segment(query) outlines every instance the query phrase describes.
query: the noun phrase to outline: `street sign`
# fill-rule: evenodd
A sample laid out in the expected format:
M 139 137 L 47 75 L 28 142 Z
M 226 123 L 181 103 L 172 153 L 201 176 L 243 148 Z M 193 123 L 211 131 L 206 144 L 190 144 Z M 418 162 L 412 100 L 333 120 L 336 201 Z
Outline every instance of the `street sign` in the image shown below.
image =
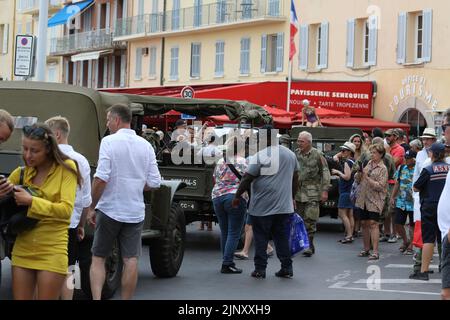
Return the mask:
M 35 37 L 28 35 L 16 35 L 15 53 L 14 76 L 30 77 L 33 76 L 34 71 L 33 69 L 34 61 Z
M 189 86 L 185 86 L 181 91 L 181 97 L 187 99 L 193 99 L 195 95 L 195 92 L 193 88 Z
M 196 116 L 194 116 L 186 114 L 181 114 L 181 119 L 186 120 L 195 120 L 196 118 Z

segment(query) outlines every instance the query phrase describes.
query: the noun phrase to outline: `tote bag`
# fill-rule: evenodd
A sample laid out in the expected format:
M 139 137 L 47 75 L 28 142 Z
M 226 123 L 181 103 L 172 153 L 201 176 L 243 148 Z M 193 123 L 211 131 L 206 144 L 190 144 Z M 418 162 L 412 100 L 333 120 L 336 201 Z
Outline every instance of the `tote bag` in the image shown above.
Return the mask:
M 294 213 L 290 216 L 289 231 L 289 240 L 291 255 L 293 256 L 298 253 L 309 248 L 309 241 L 308 234 L 305 227 L 303 220 L 298 213 Z

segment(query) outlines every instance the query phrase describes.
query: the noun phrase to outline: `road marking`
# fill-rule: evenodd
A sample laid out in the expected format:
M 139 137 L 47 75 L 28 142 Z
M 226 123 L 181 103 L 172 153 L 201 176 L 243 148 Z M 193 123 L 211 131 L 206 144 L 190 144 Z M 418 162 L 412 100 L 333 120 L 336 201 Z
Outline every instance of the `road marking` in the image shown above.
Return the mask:
M 440 296 L 440 293 L 429 292 L 409 291 L 398 290 L 380 289 L 359 288 L 355 287 L 343 287 L 349 283 L 347 282 L 338 282 L 328 287 L 331 289 L 336 289 L 355 290 L 364 291 L 377 292 L 381 292 L 402 293 L 410 294 L 431 295 L 435 295 Z
M 427 281 L 420 280 L 406 279 L 373 279 L 373 282 L 379 284 L 442 284 L 441 279 L 431 279 Z M 360 279 L 352 283 L 360 284 L 362 283 L 366 284 L 368 280 L 369 279 Z
M 384 267 L 386 268 L 408 268 L 412 269 L 412 265 L 410 264 L 389 264 Z M 438 269 L 438 265 L 430 265 L 429 268 L 434 269 Z

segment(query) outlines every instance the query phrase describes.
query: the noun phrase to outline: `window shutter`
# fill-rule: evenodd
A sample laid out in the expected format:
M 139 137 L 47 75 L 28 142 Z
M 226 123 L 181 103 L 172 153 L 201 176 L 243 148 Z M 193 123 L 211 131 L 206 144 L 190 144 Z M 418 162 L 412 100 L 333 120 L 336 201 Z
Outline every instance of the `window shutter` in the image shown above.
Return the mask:
M 376 65 L 377 57 L 377 37 L 378 17 L 375 15 L 373 15 L 369 17 L 369 49 L 368 47 L 369 51 L 368 63 L 371 67 Z
M 156 76 L 156 57 L 157 51 L 156 47 L 151 47 L 149 51 L 149 76 L 153 77 Z
M 261 40 L 261 73 L 265 73 L 266 72 L 267 64 L 267 35 L 265 34 L 263 34 Z
M 110 2 L 107 2 L 106 5 L 106 20 L 105 27 L 107 30 L 110 29 L 110 16 L 111 6 Z M 109 30 L 108 32 L 110 32 Z
M 4 24 L 3 35 L 2 53 L 5 54 L 9 53 L 8 52 L 8 48 L 9 32 L 9 24 Z
M 406 61 L 406 35 L 407 19 L 407 15 L 404 11 L 399 14 L 398 21 L 398 29 L 397 42 L 398 40 L 397 47 L 397 63 L 400 64 L 404 64 Z
M 87 87 L 90 88 L 92 87 L 92 64 L 93 60 L 88 60 L 88 68 L 87 83 Z
M 249 61 L 250 57 L 250 38 L 245 38 L 241 39 L 241 57 L 240 70 L 240 74 L 248 74 L 250 71 Z
M 346 62 L 346 66 L 350 68 L 354 68 L 354 56 L 355 36 L 355 19 L 351 19 L 347 21 L 347 43 Z
M 108 60 L 109 60 L 108 56 L 106 56 L 104 57 L 103 74 L 103 88 L 108 87 Z
M 127 56 L 124 54 L 122 55 L 121 56 L 120 73 L 120 87 L 125 87 L 126 71 L 126 61 Z M 142 54 L 141 55 L 141 63 L 142 61 Z M 142 49 L 141 52 L 142 53 Z
M 127 18 L 128 16 L 128 0 L 123 0 L 122 15 L 123 18 Z
M 284 57 L 284 33 L 278 33 L 277 36 L 277 41 L 276 60 L 276 70 L 277 72 L 281 72 L 283 71 Z
M 423 27 L 424 25 L 423 32 L 423 56 L 422 60 L 425 62 L 430 62 L 431 60 L 432 46 L 432 9 L 428 9 L 423 11 L 423 20 L 424 22 Z
M 111 69 L 111 73 L 110 86 L 111 88 L 115 87 L 115 82 L 116 74 L 115 70 L 116 60 L 116 56 L 113 55 L 111 59 L 110 67 Z
M 299 58 L 299 68 L 302 70 L 307 70 L 308 66 L 308 53 L 309 47 L 308 49 L 309 39 L 309 26 L 306 24 L 304 24 L 300 26 L 300 42 L 299 49 L 300 47 Z
M 142 70 L 142 48 L 137 48 L 136 51 L 136 55 L 135 72 L 135 80 L 141 80 Z
M 321 42 L 320 55 L 320 59 L 321 65 L 318 66 L 319 69 L 322 69 L 327 68 L 328 64 L 328 36 L 329 24 L 330 23 L 326 22 L 321 24 Z
M 180 0 L 173 0 L 173 4 L 172 19 L 172 30 L 178 30 L 179 28 L 180 22 L 179 24 L 180 14 Z
M 114 0 L 113 5 L 113 12 L 112 27 L 112 31 L 115 33 L 116 28 L 117 12 L 118 9 L 117 0 Z M 104 85 L 105 87 L 105 84 Z

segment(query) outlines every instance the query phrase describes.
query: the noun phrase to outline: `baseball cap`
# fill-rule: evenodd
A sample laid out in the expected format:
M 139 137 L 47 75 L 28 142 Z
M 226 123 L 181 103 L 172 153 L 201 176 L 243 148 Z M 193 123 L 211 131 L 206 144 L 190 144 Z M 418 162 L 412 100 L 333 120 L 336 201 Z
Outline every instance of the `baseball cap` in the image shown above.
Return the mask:
M 416 152 L 412 150 L 408 150 L 405 154 L 405 159 L 413 159 L 413 158 L 415 159 L 417 155 L 417 153 Z
M 445 145 L 441 143 L 433 143 L 431 147 L 430 146 L 430 151 L 434 153 L 432 154 L 439 154 L 445 152 Z

